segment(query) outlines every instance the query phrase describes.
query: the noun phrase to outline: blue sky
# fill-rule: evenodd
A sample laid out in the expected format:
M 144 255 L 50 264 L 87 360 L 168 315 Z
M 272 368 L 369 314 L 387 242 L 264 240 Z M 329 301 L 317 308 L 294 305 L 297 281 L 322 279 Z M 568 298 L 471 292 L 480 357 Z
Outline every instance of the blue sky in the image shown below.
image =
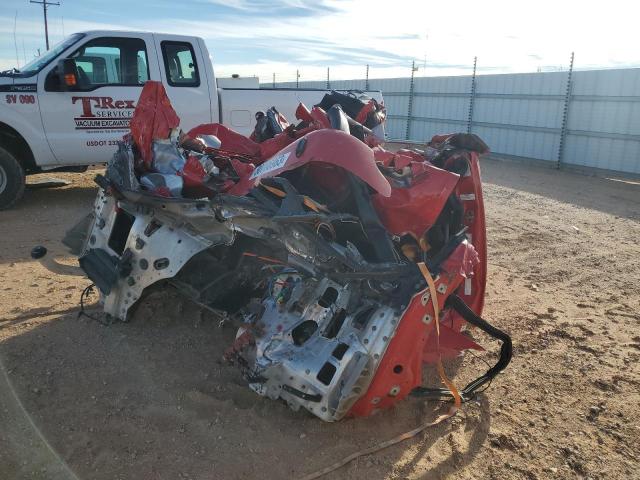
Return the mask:
M 566 69 L 571 50 L 575 50 L 577 68 L 608 68 L 640 66 L 640 35 L 636 24 L 640 9 L 635 2 L 616 0 L 607 1 L 539 0 L 534 1 L 452 0 L 448 2 L 389 0 L 338 1 L 332 0 L 178 0 L 59 0 L 62 5 L 49 7 L 50 40 L 53 45 L 72 32 L 90 29 L 124 29 L 167 32 L 204 37 L 219 75 L 257 75 L 268 82 L 275 71 L 279 81 L 294 80 L 296 69 L 300 70 L 302 80 L 325 78 L 327 65 L 331 67 L 332 78 L 362 78 L 368 63 L 371 78 L 407 76 L 412 59 L 419 65 L 418 75 L 449 75 L 468 74 L 475 55 L 481 74 Z M 22 65 L 36 54 L 38 48 L 44 51 L 42 8 L 25 0 L 2 0 L 0 7 L 0 69 Z M 16 43 L 13 33 L 16 12 Z

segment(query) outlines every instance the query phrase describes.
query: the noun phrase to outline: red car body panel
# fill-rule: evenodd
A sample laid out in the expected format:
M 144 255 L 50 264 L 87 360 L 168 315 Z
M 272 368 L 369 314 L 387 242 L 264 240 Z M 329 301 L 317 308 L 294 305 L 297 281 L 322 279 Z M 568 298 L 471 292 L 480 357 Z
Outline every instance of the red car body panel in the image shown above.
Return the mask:
M 220 151 L 236 154 L 228 160 L 239 178 L 224 187 L 224 193 L 241 196 L 246 194 L 262 180 L 308 165 L 310 174 L 321 185 L 346 187 L 342 170 L 352 173 L 374 190 L 370 198 L 382 224 L 389 234 L 399 237 L 410 235 L 424 251 L 428 251 L 426 234 L 436 223 L 448 199 L 454 194 L 461 203 L 466 236 L 441 265 L 434 279 L 438 294 L 438 304 L 443 307 L 447 298 L 455 293 L 479 316 L 483 310 L 487 268 L 486 228 L 478 152 L 466 149 L 455 150 L 438 168 L 417 151 L 401 150 L 394 153 L 378 147 L 372 148 L 365 142 L 343 131 L 332 129 L 326 113 L 319 106 L 309 110 L 301 103 L 296 115 L 308 124 L 299 130 L 290 128 L 268 140 L 258 143 L 219 124 L 199 125 L 186 134 L 192 139 L 200 135 L 215 135 L 222 142 Z M 393 405 L 422 383 L 422 364 L 455 357 L 465 349 L 483 349 L 460 331 L 466 321 L 454 309 L 447 309 L 442 312 L 439 339 L 434 325 L 434 305 L 429 299 L 429 288 L 415 293 L 398 321 L 398 326 L 367 389 L 348 412 L 352 416 L 365 416 Z M 143 163 L 142 168 L 152 169 L 151 144 L 154 139 L 166 138 L 180 122 L 161 84 L 149 81 L 143 90 L 131 124 L 131 135 L 140 152 Z M 196 157 L 188 157 L 181 175 L 187 190 L 205 196 L 208 192 L 202 181 L 206 173 Z M 450 136 L 433 137 L 432 144 L 445 144 Z M 341 169 L 325 168 L 330 165 Z

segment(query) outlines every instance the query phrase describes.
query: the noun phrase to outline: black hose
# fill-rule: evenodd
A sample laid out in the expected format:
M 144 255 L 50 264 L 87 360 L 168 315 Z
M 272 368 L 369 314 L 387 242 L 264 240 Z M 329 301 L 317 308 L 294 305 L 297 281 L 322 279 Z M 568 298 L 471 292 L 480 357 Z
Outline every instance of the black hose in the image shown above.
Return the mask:
M 454 308 L 467 322 L 477 327 L 495 339 L 502 341 L 500 356 L 498 362 L 491 368 L 484 374 L 492 378 L 507 367 L 511 360 L 512 356 L 512 341 L 509 335 L 490 324 L 471 310 L 461 298 L 455 294 L 451 294 L 445 302 L 445 308 L 448 307 Z
M 493 326 L 479 316 L 457 295 L 451 294 L 447 299 L 445 303 L 445 308 L 452 308 L 456 311 L 469 323 L 475 326 L 492 337 L 502 342 L 499 359 L 496 364 L 492 367 L 483 375 L 477 378 L 465 386 L 460 393 L 462 400 L 467 401 L 471 399 L 480 387 L 490 382 L 502 371 L 507 367 L 511 360 L 512 356 L 512 340 L 508 334 Z M 412 395 L 436 399 L 446 399 L 454 397 L 448 390 L 440 388 L 435 388 L 417 387 L 412 391 Z

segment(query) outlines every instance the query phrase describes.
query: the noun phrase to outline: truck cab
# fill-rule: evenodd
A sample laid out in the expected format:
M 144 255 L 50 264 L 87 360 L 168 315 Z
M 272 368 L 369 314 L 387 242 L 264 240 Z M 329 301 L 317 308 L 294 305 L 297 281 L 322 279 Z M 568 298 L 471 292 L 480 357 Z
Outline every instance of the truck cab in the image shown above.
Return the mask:
M 255 112 L 275 105 L 288 118 L 293 119 L 296 106 L 301 102 L 312 104 L 319 102 L 326 90 L 303 90 L 219 89 L 207 48 L 202 38 L 145 32 L 117 31 L 88 31 L 73 34 L 44 54 L 23 67 L 0 73 L 0 209 L 11 207 L 21 196 L 25 183 L 25 175 L 47 171 L 81 171 L 89 165 L 105 163 L 111 158 L 117 143 L 129 130 L 129 124 L 145 81 L 152 80 L 162 82 L 183 126 L 189 128 L 205 123 L 220 122 L 247 136 L 253 128 Z M 380 92 L 372 95 L 381 102 Z

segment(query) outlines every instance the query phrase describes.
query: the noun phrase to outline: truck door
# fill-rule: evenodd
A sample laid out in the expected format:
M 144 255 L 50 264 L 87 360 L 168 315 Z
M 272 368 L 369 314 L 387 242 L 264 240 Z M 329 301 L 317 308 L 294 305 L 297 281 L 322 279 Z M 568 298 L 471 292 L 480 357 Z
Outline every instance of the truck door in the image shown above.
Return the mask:
M 39 88 L 39 103 L 46 138 L 59 163 L 63 165 L 102 163 L 109 160 L 115 150 L 115 145 L 129 130 L 129 123 L 144 83 L 150 78 L 147 45 L 143 35 L 129 36 L 118 34 L 118 37 L 98 37 L 89 40 L 69 56 L 76 61 L 78 74 L 77 87 L 70 91 L 64 91 L 56 80 L 57 72 L 51 69 L 44 80 L 44 89 Z
M 172 105 L 181 120 L 181 128 L 186 131 L 200 124 L 212 122 L 210 95 L 217 95 L 216 91 L 209 93 L 208 81 L 204 62 L 210 60 L 203 57 L 200 49 L 195 47 L 189 39 L 183 39 L 174 36 L 163 38 L 155 35 L 156 48 L 159 53 L 163 82 Z

